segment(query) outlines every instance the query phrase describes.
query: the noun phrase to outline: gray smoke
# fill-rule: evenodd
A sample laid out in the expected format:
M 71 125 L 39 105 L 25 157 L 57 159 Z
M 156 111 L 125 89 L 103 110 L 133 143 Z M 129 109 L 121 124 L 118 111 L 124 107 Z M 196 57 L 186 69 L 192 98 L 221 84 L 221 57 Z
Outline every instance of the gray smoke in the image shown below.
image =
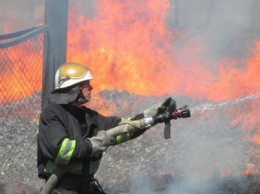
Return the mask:
M 117 189 L 121 187 L 124 182 L 124 189 L 132 191 L 129 193 L 164 193 L 193 194 L 206 193 L 208 194 L 225 193 L 247 188 L 248 184 L 244 171 L 247 169 L 250 158 L 250 150 L 252 146 L 251 142 L 244 141 L 248 131 L 239 125 L 230 125 L 234 118 L 231 113 L 233 111 L 243 111 L 248 102 L 259 103 L 259 95 L 249 96 L 221 102 L 215 103 L 204 101 L 196 101 L 180 96 L 173 96 L 176 100 L 179 108 L 185 104 L 190 104 L 192 115 L 190 118 L 184 119 L 172 120 L 172 138 L 167 140 L 163 139 L 163 133 L 164 125 L 162 124 L 156 126 L 139 138 L 121 145 L 109 149 L 105 155 L 100 170 L 97 175 L 101 182 L 108 187 L 113 184 Z M 142 102 L 139 97 L 130 96 L 122 93 L 117 94 L 125 96 L 124 101 L 139 101 L 139 105 L 135 112 L 139 112 L 143 110 L 148 106 L 165 98 L 147 98 Z M 114 97 L 108 91 L 101 95 L 104 99 L 109 100 Z M 119 103 L 126 104 L 119 99 L 113 99 Z M 130 111 L 127 115 L 131 115 Z M 157 176 L 157 180 L 153 179 Z M 108 173 L 106 176 L 104 172 Z
M 167 19 L 167 23 L 170 28 L 176 28 L 182 32 L 187 32 L 189 36 L 186 35 L 184 40 L 181 36 L 177 38 L 175 46 L 179 46 L 188 42 L 190 37 L 190 39 L 197 37 L 201 37 L 205 42 L 206 47 L 205 57 L 209 59 L 220 59 L 227 56 L 232 58 L 247 57 L 253 46 L 254 41 L 259 39 L 260 26 L 259 21 L 259 15 L 260 2 L 257 0 L 246 1 L 240 0 L 228 0 L 224 1 L 212 0 L 199 0 L 195 1 L 183 0 L 171 0 L 171 8 Z
M 168 140 L 163 139 L 163 124 L 155 127 L 142 136 L 135 140 L 109 149 L 105 154 L 97 177 L 104 187 L 120 189 L 124 193 L 128 192 L 137 194 L 146 193 L 163 193 L 170 194 L 175 193 L 179 194 L 218 193 L 224 182 L 235 182 L 239 188 L 245 188 L 247 184 L 240 172 L 247 168 L 248 153 L 252 145 L 244 140 L 246 131 L 239 125 L 231 126 L 229 122 L 235 119 L 228 113 L 230 109 L 240 111 L 244 100 L 240 100 L 238 104 L 233 101 L 223 102 L 223 105 L 211 103 L 205 100 L 200 102 L 180 96 L 173 95 L 179 106 L 187 104 L 194 110 L 191 118 L 172 121 L 172 138 Z M 170 0 L 171 6 L 166 21 L 169 28 L 179 30 L 173 42 L 173 47 L 175 51 L 173 58 L 177 58 L 180 62 L 188 59 L 190 55 L 180 58 L 178 53 L 188 41 L 201 37 L 207 47 L 203 54 L 203 59 L 216 60 L 226 57 L 245 58 L 250 54 L 255 40 L 259 40 L 260 32 L 260 0 L 227 0 L 223 1 L 217 0 Z M 1 183 L 19 181 L 29 183 L 38 182 L 37 178 L 35 154 L 36 147 L 34 130 L 37 126 L 33 123 L 30 131 L 17 127 L 14 132 L 9 132 L 8 119 L 2 119 L 1 145 L 3 165 L 1 169 Z M 8 8 L 0 10 L 3 15 L 0 19 L 1 25 L 0 33 L 6 32 L 3 26 L 12 26 L 9 32 L 21 30 L 37 25 L 43 19 L 38 17 L 43 8 L 43 1 L 29 1 L 30 6 L 25 6 L 25 1 L 16 1 L 14 6 L 14 1 L 5 0 L 1 2 Z M 119 110 L 115 110 L 114 115 L 129 116 L 142 111 L 154 103 L 165 98 L 135 96 L 125 92 L 111 91 L 100 95 L 117 106 Z M 94 0 L 85 1 L 78 11 L 91 17 L 95 15 Z M 164 186 L 159 192 L 155 187 L 155 183 L 150 177 L 164 175 L 172 177 L 167 185 L 168 178 L 160 184 Z M 22 145 L 15 150 L 7 147 L 16 145 L 14 140 Z M 223 172 L 233 176 L 228 179 L 222 178 Z M 8 186 L 1 186 L 0 191 L 4 193 Z M 231 192 L 228 187 L 223 193 Z M 238 64 L 238 68 L 242 68 L 244 64 Z M 14 154 L 23 152 L 27 154 L 22 155 Z M 208 66 L 211 70 L 215 67 Z M 23 168 L 27 165 L 30 169 Z M 19 16 L 21 20 L 17 23 Z M 250 99 L 246 97 L 245 102 Z M 32 6 L 38 7 L 35 10 Z M 16 184 L 13 188 L 19 187 Z M 32 122 L 27 120 L 23 122 Z
M 0 35 L 12 33 L 23 30 L 38 26 L 43 24 L 44 20 L 43 14 L 44 12 L 44 6 L 45 0 L 29 0 L 23 1 L 5 0 L 1 0 L 0 3 L 0 14 L 1 12 L 0 21 Z

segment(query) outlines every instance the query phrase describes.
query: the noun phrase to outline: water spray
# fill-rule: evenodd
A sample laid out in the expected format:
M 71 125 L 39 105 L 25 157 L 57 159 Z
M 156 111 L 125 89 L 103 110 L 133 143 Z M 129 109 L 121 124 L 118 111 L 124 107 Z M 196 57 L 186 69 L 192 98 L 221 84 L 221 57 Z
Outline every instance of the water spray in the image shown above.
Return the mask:
M 225 106 L 232 105 L 243 102 L 249 100 L 255 99 L 259 97 L 260 97 L 260 93 L 257 93 L 257 94 L 245 96 L 244 97 L 236 98 L 231 100 L 227 100 L 219 103 L 206 103 L 202 105 L 197 106 L 193 108 L 190 110 L 192 114 L 196 114 L 203 113 L 206 111 L 214 111 L 223 108 Z

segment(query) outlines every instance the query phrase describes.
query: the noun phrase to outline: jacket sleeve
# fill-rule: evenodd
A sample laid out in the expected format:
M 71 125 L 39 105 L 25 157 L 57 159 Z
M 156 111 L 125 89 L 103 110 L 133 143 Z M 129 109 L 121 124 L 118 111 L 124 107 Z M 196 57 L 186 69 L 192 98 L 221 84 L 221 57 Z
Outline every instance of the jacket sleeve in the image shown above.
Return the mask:
M 65 165 L 69 163 L 76 158 L 83 158 L 91 154 L 92 148 L 90 142 L 81 140 L 76 141 L 75 139 L 70 139 L 68 134 L 66 131 L 66 118 L 64 112 L 58 107 L 54 108 L 46 108 L 41 115 L 39 126 L 39 131 L 38 135 L 39 145 L 41 150 L 44 157 L 56 164 L 60 164 Z
M 118 126 L 119 123 L 124 120 L 135 120 L 142 119 L 144 117 L 143 114 L 138 114 L 140 115 L 136 115 L 134 118 L 130 117 L 125 118 L 115 117 L 105 117 L 101 115 L 98 116 L 99 120 L 99 121 L 103 121 L 103 129 L 108 130 L 114 127 Z M 139 130 L 132 134 L 130 134 L 118 135 L 115 140 L 115 145 L 117 145 L 138 137 L 144 133 L 147 129 L 141 129 L 143 130 Z

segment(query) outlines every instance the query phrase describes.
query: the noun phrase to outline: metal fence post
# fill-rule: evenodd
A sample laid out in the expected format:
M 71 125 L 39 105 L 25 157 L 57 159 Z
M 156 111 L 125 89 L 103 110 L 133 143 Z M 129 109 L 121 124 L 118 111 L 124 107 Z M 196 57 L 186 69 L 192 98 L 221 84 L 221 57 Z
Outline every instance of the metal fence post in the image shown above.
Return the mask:
M 66 62 L 67 42 L 67 37 L 68 15 L 68 0 L 45 0 L 45 23 L 48 27 L 48 31 L 45 37 L 45 45 L 44 47 L 45 51 L 44 64 L 43 75 L 42 104 L 42 108 L 47 102 L 48 96 L 50 92 L 54 89 L 54 79 L 55 73 L 61 64 Z

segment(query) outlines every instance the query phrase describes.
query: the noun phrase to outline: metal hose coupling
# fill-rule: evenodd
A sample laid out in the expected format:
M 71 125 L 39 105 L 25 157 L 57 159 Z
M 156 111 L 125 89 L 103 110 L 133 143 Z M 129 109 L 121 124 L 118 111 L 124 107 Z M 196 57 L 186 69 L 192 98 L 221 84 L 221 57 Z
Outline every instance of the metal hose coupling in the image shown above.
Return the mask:
M 149 128 L 153 126 L 155 122 L 154 121 L 153 117 L 152 116 L 148 116 L 148 117 L 143 118 L 144 123 L 144 127 L 147 128 Z

